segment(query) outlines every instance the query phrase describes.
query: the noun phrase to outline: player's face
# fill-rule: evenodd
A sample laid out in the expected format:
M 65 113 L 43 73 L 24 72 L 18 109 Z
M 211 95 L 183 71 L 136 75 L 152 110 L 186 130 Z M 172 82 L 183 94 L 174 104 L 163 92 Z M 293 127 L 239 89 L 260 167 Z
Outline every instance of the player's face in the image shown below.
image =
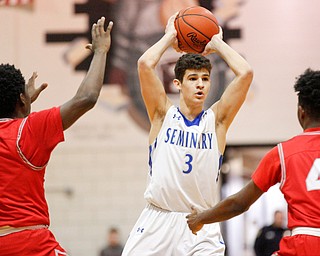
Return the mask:
M 181 86 L 181 92 L 187 104 L 188 102 L 197 102 L 203 104 L 208 94 L 210 87 L 210 75 L 208 71 L 209 70 L 204 69 L 198 70 L 188 69 L 185 73 Z

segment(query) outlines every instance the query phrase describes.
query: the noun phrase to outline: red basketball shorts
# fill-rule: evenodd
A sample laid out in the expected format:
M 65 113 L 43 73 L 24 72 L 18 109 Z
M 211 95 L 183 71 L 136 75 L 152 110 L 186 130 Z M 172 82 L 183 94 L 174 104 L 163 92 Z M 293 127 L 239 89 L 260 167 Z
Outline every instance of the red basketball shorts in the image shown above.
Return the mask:
M 30 230 L 26 230 L 18 232 L 3 236 L 0 236 L 0 255 L 3 256 L 63 256 L 67 255 L 65 251 L 59 244 L 56 240 L 53 234 L 48 229 L 44 228 L 45 229 Z
M 316 236 L 300 234 L 300 235 L 289 236 L 283 237 L 280 243 L 280 250 L 278 251 L 274 254 L 272 255 L 285 256 L 319 256 L 320 254 L 320 237 Z

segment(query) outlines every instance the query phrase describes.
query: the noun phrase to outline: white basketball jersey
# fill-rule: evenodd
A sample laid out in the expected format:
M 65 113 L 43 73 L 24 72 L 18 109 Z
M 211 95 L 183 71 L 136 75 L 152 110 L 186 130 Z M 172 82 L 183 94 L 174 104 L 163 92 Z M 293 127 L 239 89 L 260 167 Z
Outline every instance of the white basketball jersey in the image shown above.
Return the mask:
M 146 200 L 152 204 L 166 210 L 180 212 L 190 212 L 190 207 L 193 206 L 200 210 L 206 209 L 216 204 L 219 170 L 222 159 L 219 154 L 215 129 L 215 115 L 211 109 L 201 112 L 195 120 L 191 121 L 187 120 L 176 106 L 171 106 L 166 115 L 160 131 L 156 139 L 149 149 L 149 164 L 150 168 L 149 177 L 149 183 L 144 195 Z

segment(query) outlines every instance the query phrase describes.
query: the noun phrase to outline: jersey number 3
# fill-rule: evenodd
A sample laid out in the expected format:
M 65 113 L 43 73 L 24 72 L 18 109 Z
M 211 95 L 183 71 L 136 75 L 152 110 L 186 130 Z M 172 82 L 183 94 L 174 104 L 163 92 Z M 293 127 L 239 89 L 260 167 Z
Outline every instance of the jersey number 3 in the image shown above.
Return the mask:
M 319 158 L 315 160 L 311 169 L 310 170 L 306 179 L 306 186 L 308 191 L 316 190 L 320 190 L 320 158 Z
M 186 174 L 190 173 L 192 170 L 192 163 L 193 159 L 192 155 L 188 154 L 186 154 L 187 159 L 185 163 L 187 166 L 187 170 L 183 170 L 182 172 Z

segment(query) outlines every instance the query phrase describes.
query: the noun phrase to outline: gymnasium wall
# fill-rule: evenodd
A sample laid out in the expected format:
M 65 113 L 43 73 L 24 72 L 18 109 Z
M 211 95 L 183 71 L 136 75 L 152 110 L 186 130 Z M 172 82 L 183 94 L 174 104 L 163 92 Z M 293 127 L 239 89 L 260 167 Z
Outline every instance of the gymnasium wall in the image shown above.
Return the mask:
M 112 80 L 108 80 L 102 91 L 98 105 L 66 132 L 66 141 L 57 147 L 47 168 L 46 183 L 46 191 L 52 220 L 51 227 L 57 238 L 70 254 L 79 256 L 96 255 L 100 247 L 104 244 L 107 228 L 114 225 L 120 227 L 123 243 L 145 204 L 143 197 L 148 169 L 148 135 L 146 130 L 147 124 L 141 109 L 138 89 L 134 80 L 135 66 L 130 66 L 131 74 L 127 83 L 121 86 Z M 308 67 L 319 69 L 320 17 L 318 13 L 320 2 L 316 0 L 259 0 L 235 1 L 214 1 L 216 13 L 220 17 L 221 25 L 227 29 L 228 42 L 247 59 L 254 69 L 255 77 L 247 99 L 231 127 L 228 136 L 228 143 L 233 145 L 258 144 L 271 144 L 287 138 L 301 131 L 296 118 L 296 98 L 292 87 L 296 77 Z M 93 13 L 95 4 L 109 4 L 116 1 L 80 1 L 66 0 L 44 1 L 34 1 L 32 8 L 0 6 L 0 62 L 16 64 L 27 78 L 36 70 L 39 75 L 37 83 L 48 82 L 49 86 L 32 106 L 34 111 L 59 105 L 72 97 L 85 74 L 85 66 L 82 61 L 91 57 L 83 48 L 87 41 L 90 19 L 89 8 Z M 138 26 L 136 37 L 145 36 L 150 20 L 145 21 L 141 18 L 151 19 L 147 11 L 135 18 L 133 10 L 138 6 L 149 5 L 153 22 L 158 23 L 150 28 L 154 34 L 150 40 L 160 35 L 163 30 L 158 8 L 163 7 L 159 0 L 148 0 L 133 1 L 117 0 L 127 4 L 128 15 L 115 16 L 115 24 L 119 24 L 118 30 L 127 24 L 128 17 L 146 24 L 145 27 Z M 162 77 L 170 77 L 170 68 L 177 55 L 171 52 L 166 58 L 167 62 L 163 64 Z M 226 70 L 222 70 L 222 80 L 213 79 L 218 85 L 223 80 L 229 81 L 233 75 Z M 110 63 L 115 69 L 121 67 L 121 61 L 111 58 Z M 137 50 L 143 50 L 147 45 L 136 44 Z M 216 65 L 216 70 L 223 69 L 223 64 Z M 114 48 L 114 57 L 119 52 Z M 64 40 L 63 35 L 72 39 Z M 60 42 L 58 34 L 63 36 Z M 121 72 L 114 72 L 120 77 Z M 176 96 L 172 91 L 172 97 Z

